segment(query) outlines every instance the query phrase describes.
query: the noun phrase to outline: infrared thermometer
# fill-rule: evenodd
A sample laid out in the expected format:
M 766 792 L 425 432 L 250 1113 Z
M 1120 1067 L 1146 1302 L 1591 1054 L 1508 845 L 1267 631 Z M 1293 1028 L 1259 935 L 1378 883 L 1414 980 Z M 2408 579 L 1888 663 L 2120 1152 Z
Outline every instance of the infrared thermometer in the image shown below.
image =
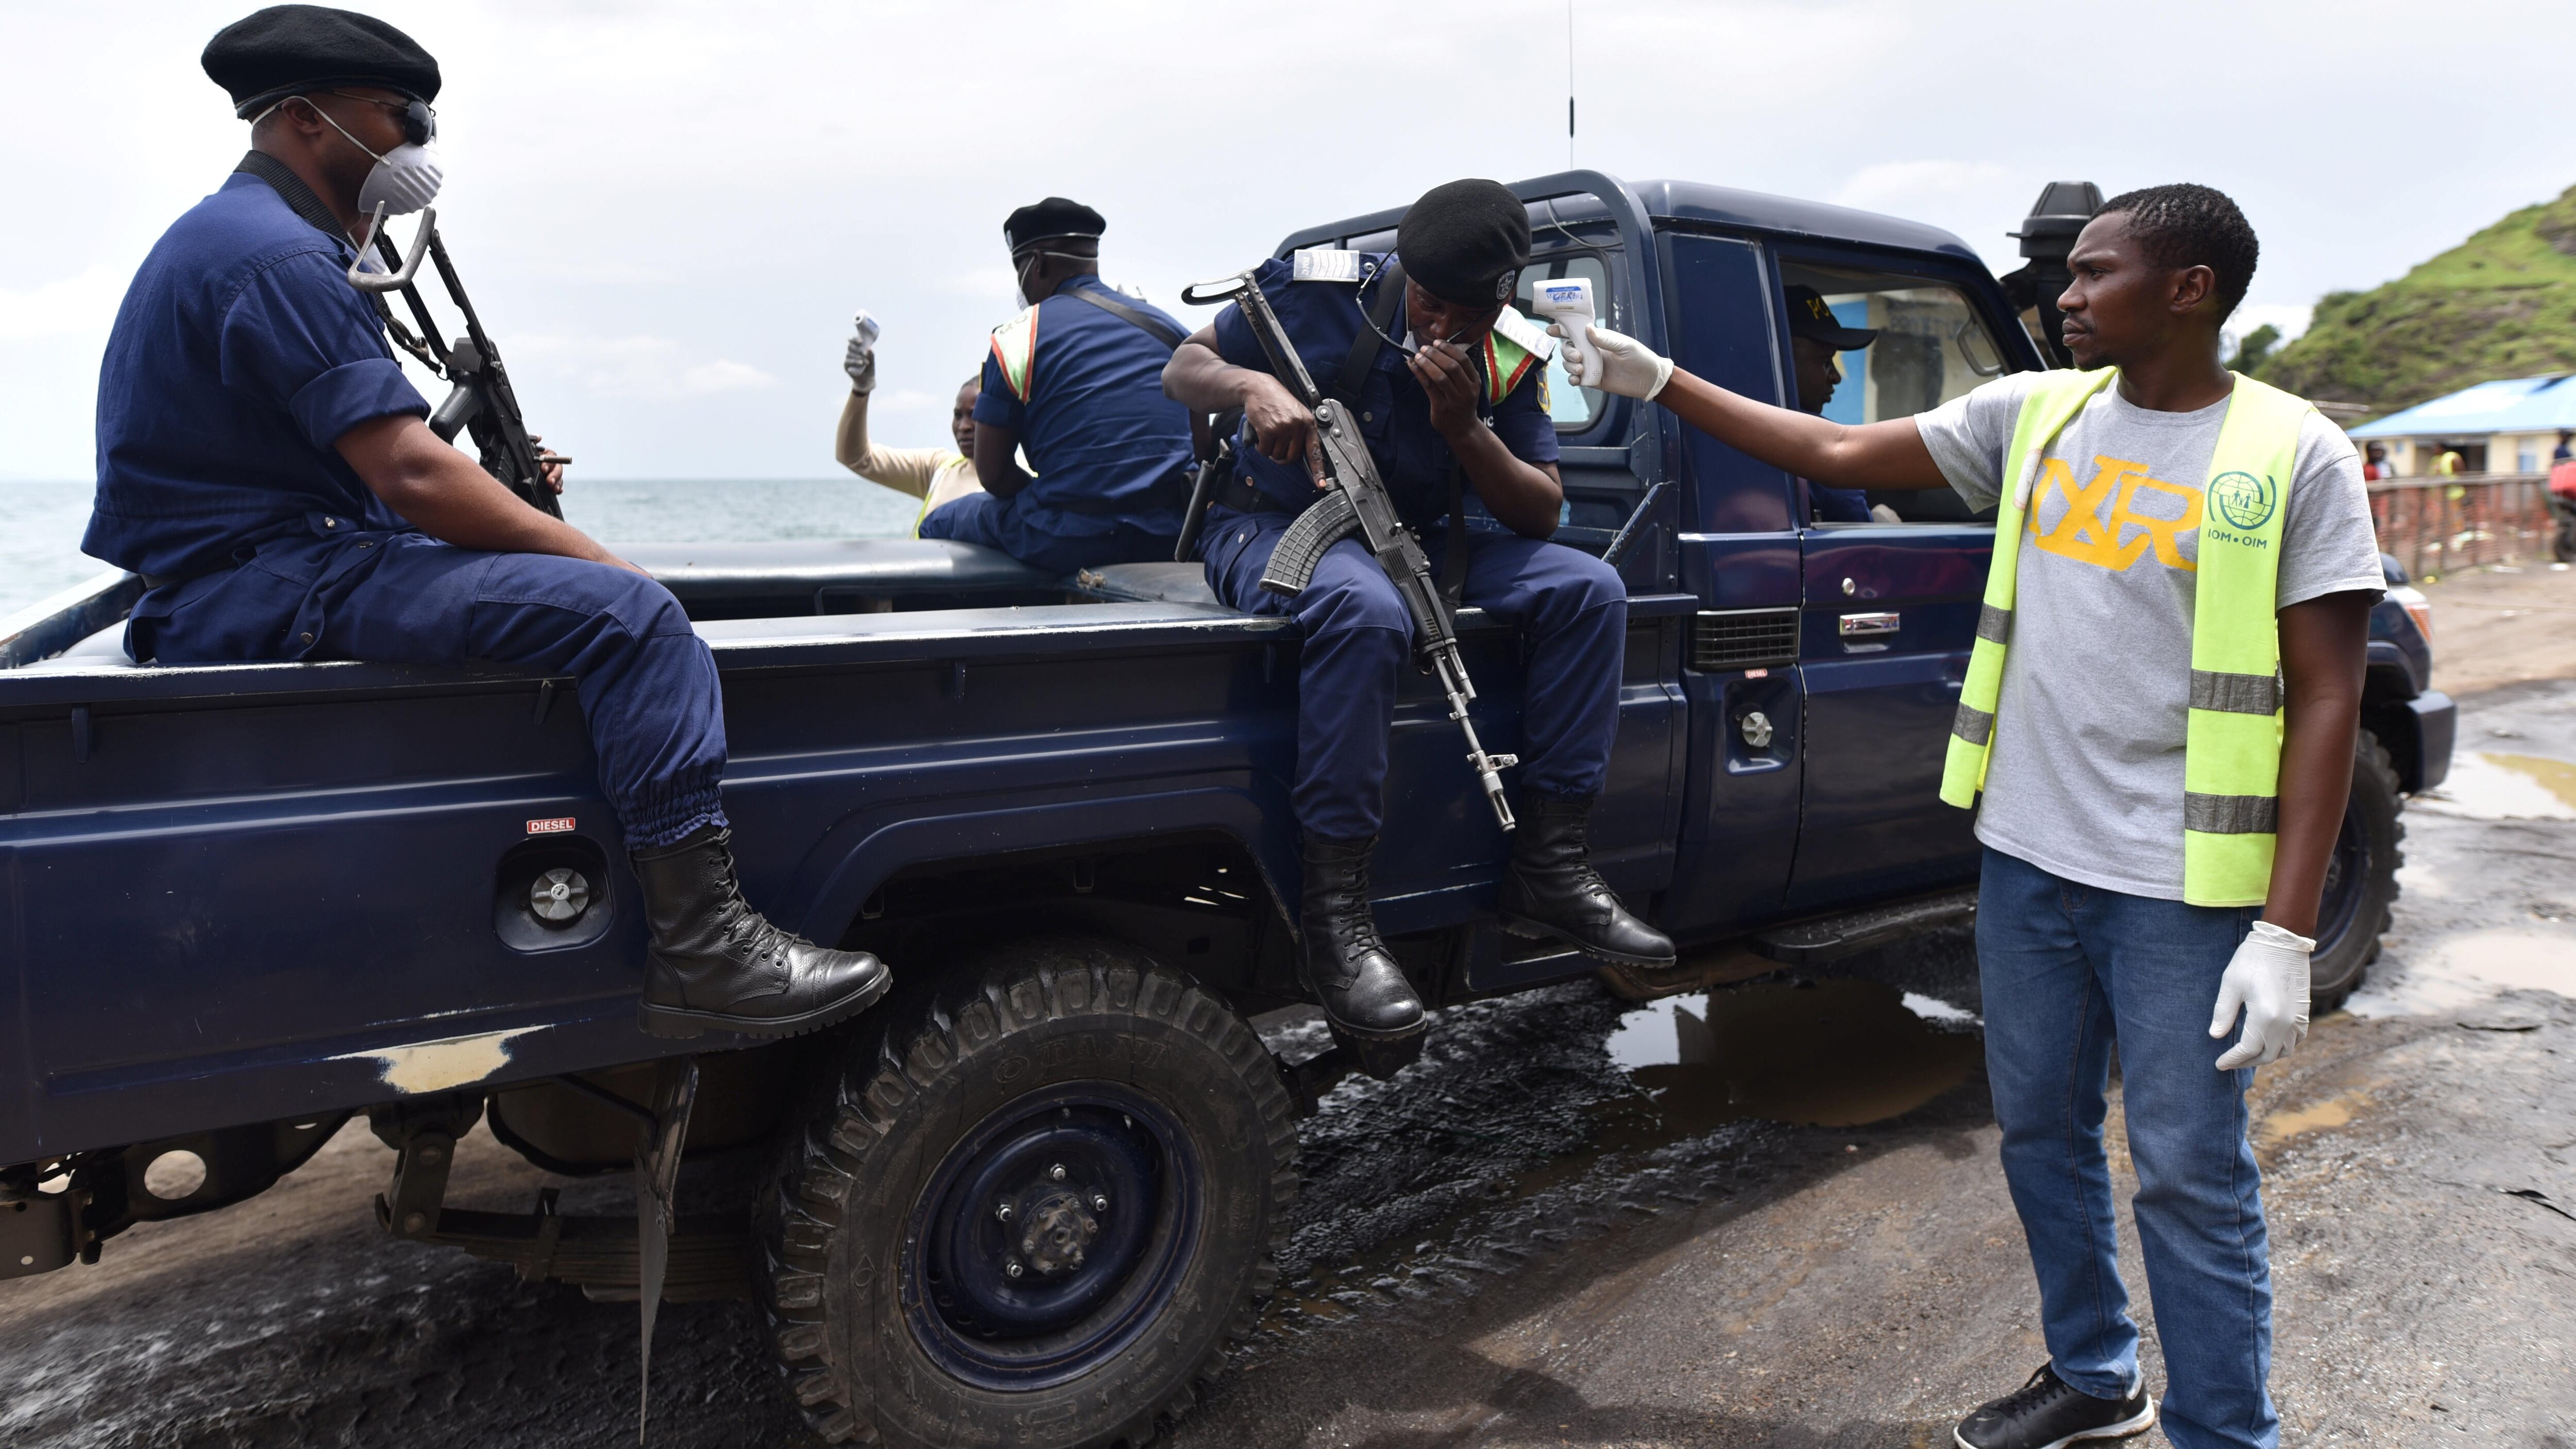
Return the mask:
M 1596 387 L 1600 381 L 1600 362 L 1585 330 L 1596 320 L 1590 279 L 1575 277 L 1533 281 L 1533 310 L 1542 318 L 1556 322 L 1567 335 L 1561 342 L 1567 353 L 1581 359 L 1580 374 Z

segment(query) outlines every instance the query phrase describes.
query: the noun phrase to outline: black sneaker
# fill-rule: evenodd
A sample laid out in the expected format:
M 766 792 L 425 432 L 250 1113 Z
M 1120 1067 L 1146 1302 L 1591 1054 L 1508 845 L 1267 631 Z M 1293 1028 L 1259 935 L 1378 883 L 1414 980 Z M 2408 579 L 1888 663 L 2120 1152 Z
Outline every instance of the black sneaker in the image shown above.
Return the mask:
M 2124 1400 L 2098 1399 L 2067 1384 L 2046 1364 L 2017 1392 L 1979 1407 L 1958 1425 L 1954 1436 L 1961 1449 L 2057 1449 L 2078 1441 L 2121 1438 L 2141 1433 L 2153 1425 L 2156 1410 L 2143 1385 Z

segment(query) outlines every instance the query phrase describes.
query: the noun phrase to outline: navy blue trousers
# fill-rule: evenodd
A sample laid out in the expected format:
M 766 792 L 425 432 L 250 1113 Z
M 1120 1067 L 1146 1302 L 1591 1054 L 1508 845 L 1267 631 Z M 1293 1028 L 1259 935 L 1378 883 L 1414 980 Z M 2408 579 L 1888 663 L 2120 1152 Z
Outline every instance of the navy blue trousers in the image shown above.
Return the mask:
M 1016 499 L 1006 500 L 987 493 L 975 493 L 947 502 L 920 520 L 919 537 L 967 542 L 994 548 L 1038 569 L 1061 574 L 1117 563 L 1170 561 L 1177 541 L 1176 534 L 1153 532 L 1125 520 L 1077 516 L 1082 523 L 1100 525 L 1103 531 L 1086 534 L 1052 533 L 1014 506 Z
M 1209 585 L 1225 604 L 1250 613 L 1295 617 L 1303 627 L 1297 773 L 1292 797 L 1298 824 L 1308 834 L 1343 840 L 1376 835 L 1381 827 L 1390 738 L 1399 682 L 1414 657 L 1411 619 L 1380 565 L 1357 541 L 1345 539 L 1324 554 L 1307 589 L 1291 600 L 1264 590 L 1258 581 L 1290 517 L 1212 509 L 1206 522 L 1204 551 Z M 1462 601 L 1513 623 L 1525 633 L 1528 655 L 1518 784 L 1553 796 L 1587 798 L 1601 794 L 1616 733 L 1627 620 L 1626 586 L 1613 569 L 1590 554 L 1548 542 L 1482 529 L 1470 532 Z M 1445 559 L 1446 531 L 1434 528 L 1423 541 L 1436 573 Z M 1488 749 L 1512 748 L 1488 735 Z
M 669 591 L 651 579 L 606 565 L 546 555 L 490 553 L 452 547 L 415 532 L 355 532 L 339 519 L 328 537 L 273 540 L 233 569 L 156 590 L 139 601 L 127 635 L 133 657 L 175 664 L 302 659 L 346 659 L 456 667 L 472 658 L 572 675 L 597 760 L 600 786 L 618 815 L 629 849 L 672 844 L 705 824 L 725 824 L 718 791 L 727 755 L 719 683 L 710 651 Z

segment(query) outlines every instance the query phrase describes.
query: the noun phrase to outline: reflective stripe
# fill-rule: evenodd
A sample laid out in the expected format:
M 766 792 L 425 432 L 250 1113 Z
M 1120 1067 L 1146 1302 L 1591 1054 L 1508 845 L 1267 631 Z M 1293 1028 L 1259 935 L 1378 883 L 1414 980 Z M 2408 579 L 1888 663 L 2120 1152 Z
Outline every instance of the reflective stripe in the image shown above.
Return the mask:
M 2237 835 L 2277 833 L 2278 801 L 2275 796 L 2227 795 L 2187 793 L 2185 799 L 2185 829 L 2206 834 Z
M 2281 707 L 2278 677 L 2209 671 L 2194 669 L 2190 676 L 2190 707 L 2196 709 L 2264 716 L 2275 714 Z
M 1028 401 L 1039 309 L 1033 305 L 1015 318 L 994 330 L 990 348 L 1002 372 L 1005 385 L 1010 394 L 1024 402 Z
M 1995 718 L 1993 713 L 1979 710 L 1963 702 L 1958 708 L 1954 721 L 1953 734 L 1973 745 L 1984 747 L 1990 742 Z
M 1999 644 L 2007 644 L 2012 613 L 2010 609 L 2000 608 L 1990 603 L 1982 604 L 1975 632 L 1977 637 Z

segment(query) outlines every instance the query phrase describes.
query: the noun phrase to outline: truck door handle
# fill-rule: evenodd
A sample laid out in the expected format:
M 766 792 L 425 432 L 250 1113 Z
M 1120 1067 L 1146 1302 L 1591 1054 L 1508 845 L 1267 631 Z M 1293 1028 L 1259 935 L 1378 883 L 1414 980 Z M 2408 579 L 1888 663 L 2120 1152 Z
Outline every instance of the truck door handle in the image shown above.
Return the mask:
M 1901 615 L 1897 611 L 1844 614 L 1839 617 L 1839 635 L 1845 639 L 1879 638 L 1900 632 Z

